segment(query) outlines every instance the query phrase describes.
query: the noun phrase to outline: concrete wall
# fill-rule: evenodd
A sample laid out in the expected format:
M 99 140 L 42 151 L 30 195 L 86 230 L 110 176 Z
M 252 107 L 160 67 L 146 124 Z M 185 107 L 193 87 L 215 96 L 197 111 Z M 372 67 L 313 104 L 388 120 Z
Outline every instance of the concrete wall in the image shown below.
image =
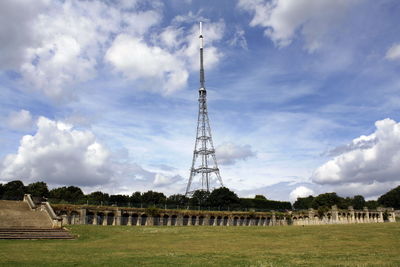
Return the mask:
M 306 225 L 336 224 L 365 223 L 382 223 L 387 216 L 387 222 L 395 222 L 395 213 L 393 209 L 387 209 L 369 210 L 365 208 L 362 210 L 354 210 L 351 206 L 346 210 L 340 210 L 333 206 L 329 211 L 322 213 L 312 209 L 307 211 L 269 212 L 224 212 L 176 210 L 151 210 L 132 208 L 104 207 L 86 206 L 58 205 L 53 205 L 53 208 L 57 215 L 61 216 L 64 225 L 73 224 L 112 225 L 143 226 L 247 226 L 261 226 Z

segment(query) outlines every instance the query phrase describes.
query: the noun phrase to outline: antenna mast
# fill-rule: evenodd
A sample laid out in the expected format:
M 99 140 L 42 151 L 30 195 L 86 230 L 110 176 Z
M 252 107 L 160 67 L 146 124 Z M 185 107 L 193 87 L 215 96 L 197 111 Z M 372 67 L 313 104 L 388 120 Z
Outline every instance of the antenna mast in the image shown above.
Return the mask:
M 199 34 L 200 46 L 200 77 L 199 100 L 198 98 L 199 108 L 197 128 L 195 144 L 192 163 L 189 180 L 187 186 L 185 195 L 190 195 L 196 190 L 190 190 L 194 177 L 199 175 L 201 187 L 195 189 L 210 192 L 210 185 L 213 179 L 212 175 L 218 180 L 221 186 L 224 186 L 220 175 L 212 139 L 211 128 L 209 122 L 206 97 L 207 93 L 205 86 L 205 82 L 203 60 L 203 43 L 202 22 L 200 22 L 200 30 Z

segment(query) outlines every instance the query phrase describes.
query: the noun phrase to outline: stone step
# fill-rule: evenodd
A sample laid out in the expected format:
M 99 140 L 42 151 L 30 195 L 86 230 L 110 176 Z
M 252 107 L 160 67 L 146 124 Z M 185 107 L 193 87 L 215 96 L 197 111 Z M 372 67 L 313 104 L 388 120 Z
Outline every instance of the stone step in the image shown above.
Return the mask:
M 67 231 L 63 229 L 43 228 L 0 228 L 0 239 L 74 239 L 74 236 Z

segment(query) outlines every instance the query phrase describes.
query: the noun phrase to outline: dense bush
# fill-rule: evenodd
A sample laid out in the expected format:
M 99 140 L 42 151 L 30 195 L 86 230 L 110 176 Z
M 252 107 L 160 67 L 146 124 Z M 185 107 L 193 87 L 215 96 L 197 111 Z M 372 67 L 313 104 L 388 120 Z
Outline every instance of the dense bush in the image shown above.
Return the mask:
M 400 186 L 399 186 L 395 188 L 386 193 L 380 197 L 378 199 L 378 203 L 381 205 L 389 207 L 392 207 L 396 209 L 400 209 Z

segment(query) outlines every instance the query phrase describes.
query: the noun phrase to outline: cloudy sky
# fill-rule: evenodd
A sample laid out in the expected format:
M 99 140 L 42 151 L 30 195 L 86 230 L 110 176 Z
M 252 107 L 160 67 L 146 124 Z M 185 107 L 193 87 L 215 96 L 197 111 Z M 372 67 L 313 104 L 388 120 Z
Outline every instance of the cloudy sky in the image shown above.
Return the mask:
M 225 185 L 244 197 L 262 193 L 269 199 L 293 200 L 298 196 L 336 191 L 343 196 L 363 195 L 372 199 L 400 184 L 400 2 L 395 0 L 290 0 L 188 1 L 96 0 L 88 1 L 66 0 L 1 0 L 0 9 L 0 183 L 20 178 L 23 182 L 45 181 L 52 187 L 67 185 L 81 186 L 87 194 L 93 190 L 130 194 L 134 191 L 158 190 L 167 194 L 184 193 L 191 163 L 196 129 L 198 86 L 198 21 L 204 21 L 206 83 L 211 124 L 221 175 Z

